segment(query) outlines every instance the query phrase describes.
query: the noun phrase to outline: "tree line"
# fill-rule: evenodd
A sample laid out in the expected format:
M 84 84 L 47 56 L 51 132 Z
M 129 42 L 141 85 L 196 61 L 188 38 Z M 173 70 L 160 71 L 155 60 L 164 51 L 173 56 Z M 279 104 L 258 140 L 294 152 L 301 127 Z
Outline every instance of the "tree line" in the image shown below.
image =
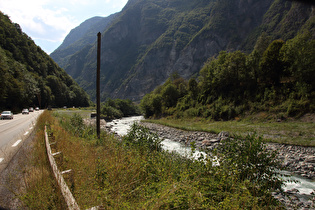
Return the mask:
M 150 93 L 144 96 L 141 102 L 146 117 L 159 117 L 163 116 L 186 117 L 200 117 L 211 118 L 217 120 L 229 120 L 243 114 L 264 111 L 272 112 L 282 115 L 278 117 L 298 116 L 308 112 L 314 112 L 315 108 L 315 41 L 310 33 L 306 32 L 298 35 L 294 38 L 287 41 L 279 40 L 273 40 L 264 32 L 257 41 L 253 51 L 249 55 L 240 51 L 230 52 L 223 51 L 216 57 L 210 58 L 204 65 L 200 71 L 198 77 L 192 77 L 188 81 L 180 77 L 175 73 L 163 84 Z

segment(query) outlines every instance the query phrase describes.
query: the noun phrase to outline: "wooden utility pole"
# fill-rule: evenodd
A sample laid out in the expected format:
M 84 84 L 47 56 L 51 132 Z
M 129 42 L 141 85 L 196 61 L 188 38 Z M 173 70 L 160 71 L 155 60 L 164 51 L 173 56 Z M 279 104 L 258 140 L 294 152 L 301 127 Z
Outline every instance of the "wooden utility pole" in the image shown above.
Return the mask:
M 97 102 L 97 117 L 96 121 L 97 129 L 97 137 L 100 138 L 100 63 L 101 45 L 101 34 L 100 31 L 97 35 L 98 37 L 97 54 L 97 78 L 96 76 L 97 82 L 96 94 Z

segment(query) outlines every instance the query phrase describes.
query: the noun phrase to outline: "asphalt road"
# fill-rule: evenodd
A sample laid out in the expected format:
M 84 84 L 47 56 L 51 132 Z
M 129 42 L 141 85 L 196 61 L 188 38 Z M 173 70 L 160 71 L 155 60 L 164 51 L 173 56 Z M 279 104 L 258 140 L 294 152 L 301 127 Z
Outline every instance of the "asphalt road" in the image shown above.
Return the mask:
M 19 114 L 13 116 L 15 117 L 11 120 L 0 120 L 0 173 L 5 166 L 9 163 L 12 157 L 20 147 L 25 139 L 26 139 L 33 129 L 38 117 L 43 111 L 41 110 L 39 111 L 35 111 L 25 115 Z

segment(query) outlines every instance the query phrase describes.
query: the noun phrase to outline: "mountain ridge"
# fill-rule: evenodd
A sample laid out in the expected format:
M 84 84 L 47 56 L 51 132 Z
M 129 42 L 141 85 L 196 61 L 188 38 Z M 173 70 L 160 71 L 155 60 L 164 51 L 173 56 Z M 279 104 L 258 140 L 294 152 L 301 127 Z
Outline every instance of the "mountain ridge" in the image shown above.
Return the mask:
M 101 82 L 102 100 L 109 98 L 128 98 L 138 102 L 146 93 L 151 91 L 157 86 L 164 83 L 170 75 L 176 72 L 186 79 L 197 74 L 208 58 L 218 55 L 221 50 L 230 51 L 240 50 L 250 53 L 261 34 L 266 33 L 274 39 L 282 39 L 286 40 L 294 37 L 299 31 L 304 29 L 313 30 L 314 14 L 313 7 L 296 2 L 281 0 L 254 1 L 248 0 L 201 1 L 195 2 L 174 0 L 170 1 L 162 0 L 134 0 L 128 2 L 121 12 L 117 13 L 112 22 L 108 23 L 102 32 Z M 95 84 L 96 48 L 95 43 L 87 44 L 77 51 L 69 56 L 67 62 L 63 63 L 55 57 L 59 54 L 55 52 L 50 56 L 60 65 L 88 92 L 93 100 L 95 96 Z M 307 26 L 307 21 L 312 22 Z M 96 41 L 96 32 L 94 37 Z

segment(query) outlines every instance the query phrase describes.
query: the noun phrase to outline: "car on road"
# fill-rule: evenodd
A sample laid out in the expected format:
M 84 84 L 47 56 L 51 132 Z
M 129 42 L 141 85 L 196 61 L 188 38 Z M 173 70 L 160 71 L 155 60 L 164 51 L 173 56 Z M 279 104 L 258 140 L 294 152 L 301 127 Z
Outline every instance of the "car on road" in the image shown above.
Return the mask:
M 33 106 L 32 108 L 31 106 L 29 109 L 29 112 L 33 112 L 34 110 Z
M 29 114 L 29 110 L 27 109 L 23 109 L 22 112 L 22 114 Z
M 35 111 L 39 111 L 39 107 L 37 107 L 36 106 Z
M 1 114 L 0 118 L 1 120 L 4 119 L 13 119 L 13 113 L 10 111 L 3 111 Z

